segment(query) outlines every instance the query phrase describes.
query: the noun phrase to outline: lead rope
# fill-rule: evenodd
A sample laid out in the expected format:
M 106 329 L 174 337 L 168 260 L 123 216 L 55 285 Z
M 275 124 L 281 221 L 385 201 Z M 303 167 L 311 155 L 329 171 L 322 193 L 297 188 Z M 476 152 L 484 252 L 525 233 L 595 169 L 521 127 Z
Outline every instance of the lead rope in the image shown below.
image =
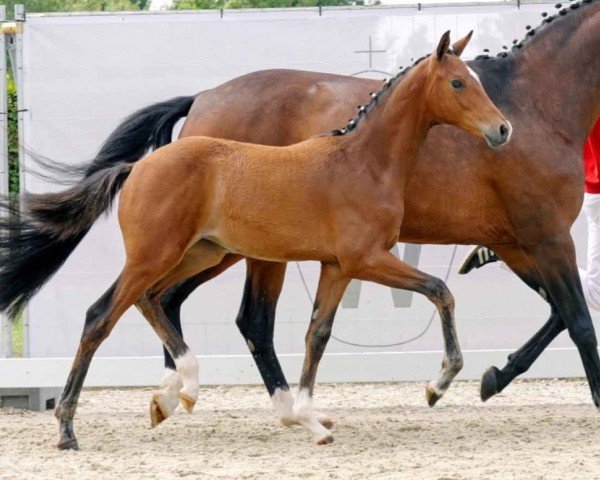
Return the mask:
M 434 309 L 425 328 L 417 335 L 408 339 L 394 343 L 388 344 L 364 344 L 356 343 L 344 340 L 331 334 L 331 338 L 332 338 L 340 343 L 345 344 L 350 346 L 370 348 L 386 348 L 405 345 L 415 341 L 424 336 L 430 329 L 438 309 Z M 312 307 L 314 301 L 302 271 L 301 271 L 299 262 L 295 262 L 305 290 Z M 447 283 L 456 254 L 457 250 L 457 245 L 455 245 L 453 251 L 445 277 L 443 282 Z

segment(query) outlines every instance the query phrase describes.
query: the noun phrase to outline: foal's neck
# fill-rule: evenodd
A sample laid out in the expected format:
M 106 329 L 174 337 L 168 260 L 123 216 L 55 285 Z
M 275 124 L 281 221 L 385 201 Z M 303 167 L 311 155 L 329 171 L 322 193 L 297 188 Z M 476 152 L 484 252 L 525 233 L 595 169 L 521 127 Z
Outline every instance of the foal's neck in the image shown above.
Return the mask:
M 363 171 L 372 176 L 391 178 L 395 177 L 404 185 L 411 172 L 419 149 L 424 142 L 432 122 L 431 116 L 427 108 L 425 99 L 427 62 L 422 62 L 405 78 L 398 82 L 381 102 L 356 130 L 344 136 L 341 141 L 355 172 Z

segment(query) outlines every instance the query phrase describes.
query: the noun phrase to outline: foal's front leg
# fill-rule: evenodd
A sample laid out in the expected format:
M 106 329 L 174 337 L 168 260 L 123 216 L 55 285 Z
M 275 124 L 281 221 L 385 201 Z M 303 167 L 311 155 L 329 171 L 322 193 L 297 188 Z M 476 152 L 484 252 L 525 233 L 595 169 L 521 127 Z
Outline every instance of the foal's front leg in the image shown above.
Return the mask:
M 337 265 L 322 265 L 321 273 L 310 325 L 306 337 L 306 352 L 299 387 L 298 395 L 293 406 L 293 418 L 312 433 L 316 444 L 327 444 L 333 442 L 333 437 L 328 429 L 324 425 L 324 417 L 313 410 L 312 399 L 317 369 L 329 338 L 336 310 L 350 280 Z
M 442 280 L 427 274 L 396 258 L 388 251 L 381 249 L 364 254 L 359 257 L 340 258 L 340 264 L 346 275 L 362 280 L 375 282 L 393 288 L 404 289 L 423 294 L 437 307 L 441 319 L 444 342 L 444 356 L 441 369 L 437 380 L 430 382 L 426 389 L 426 398 L 431 407 L 441 398 L 463 366 L 463 361 L 455 326 L 454 317 L 454 298 L 446 285 Z

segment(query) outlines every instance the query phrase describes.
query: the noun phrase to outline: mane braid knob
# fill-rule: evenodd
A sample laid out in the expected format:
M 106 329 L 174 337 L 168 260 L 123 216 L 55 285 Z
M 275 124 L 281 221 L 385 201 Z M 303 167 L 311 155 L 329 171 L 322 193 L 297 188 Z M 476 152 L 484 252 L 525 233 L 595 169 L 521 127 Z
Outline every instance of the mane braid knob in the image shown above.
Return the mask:
M 567 14 L 567 10 L 565 9 L 563 9 L 559 11 L 559 13 L 562 17 L 563 16 Z
M 540 15 L 545 18 L 546 17 L 548 16 L 548 13 L 546 12 L 544 12 Z
M 490 50 L 487 48 L 486 47 L 483 51 L 486 53 L 489 53 Z
M 557 3 L 556 5 L 555 3 L 555 8 L 558 9 L 562 8 L 562 4 L 561 3 Z

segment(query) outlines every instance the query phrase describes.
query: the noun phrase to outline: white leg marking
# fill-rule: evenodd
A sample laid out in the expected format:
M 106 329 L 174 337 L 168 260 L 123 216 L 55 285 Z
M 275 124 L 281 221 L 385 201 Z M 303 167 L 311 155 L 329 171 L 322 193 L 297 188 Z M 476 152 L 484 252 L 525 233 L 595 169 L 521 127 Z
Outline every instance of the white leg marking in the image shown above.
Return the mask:
M 275 410 L 280 419 L 281 423 L 285 426 L 288 427 L 299 424 L 298 420 L 294 417 L 293 409 L 294 403 L 294 398 L 292 393 L 286 389 L 277 388 L 271 398 Z M 313 412 L 319 422 L 324 425 L 332 425 L 333 422 L 328 415 L 318 412 Z
M 179 391 L 179 395 L 186 409 L 190 412 L 198 397 L 199 389 L 199 371 L 197 359 L 189 349 L 183 356 L 174 359 L 177 369 L 177 371 L 181 376 L 183 383 L 183 388 Z
M 175 411 L 179 403 L 179 392 L 183 386 L 183 382 L 181 376 L 175 371 L 166 367 L 162 382 L 162 388 L 152 395 L 152 400 L 159 404 L 162 413 L 167 419 Z
M 333 438 L 329 430 L 324 427 L 319 421 L 316 414 L 313 409 L 311 396 L 307 388 L 302 388 L 299 392 L 293 407 L 294 419 L 312 433 L 314 442 L 318 444 L 324 444 L 333 442 Z
M 293 394 L 288 390 L 277 388 L 271 398 L 275 410 L 282 424 L 288 427 L 297 423 L 294 417 L 293 411 L 294 399 Z

